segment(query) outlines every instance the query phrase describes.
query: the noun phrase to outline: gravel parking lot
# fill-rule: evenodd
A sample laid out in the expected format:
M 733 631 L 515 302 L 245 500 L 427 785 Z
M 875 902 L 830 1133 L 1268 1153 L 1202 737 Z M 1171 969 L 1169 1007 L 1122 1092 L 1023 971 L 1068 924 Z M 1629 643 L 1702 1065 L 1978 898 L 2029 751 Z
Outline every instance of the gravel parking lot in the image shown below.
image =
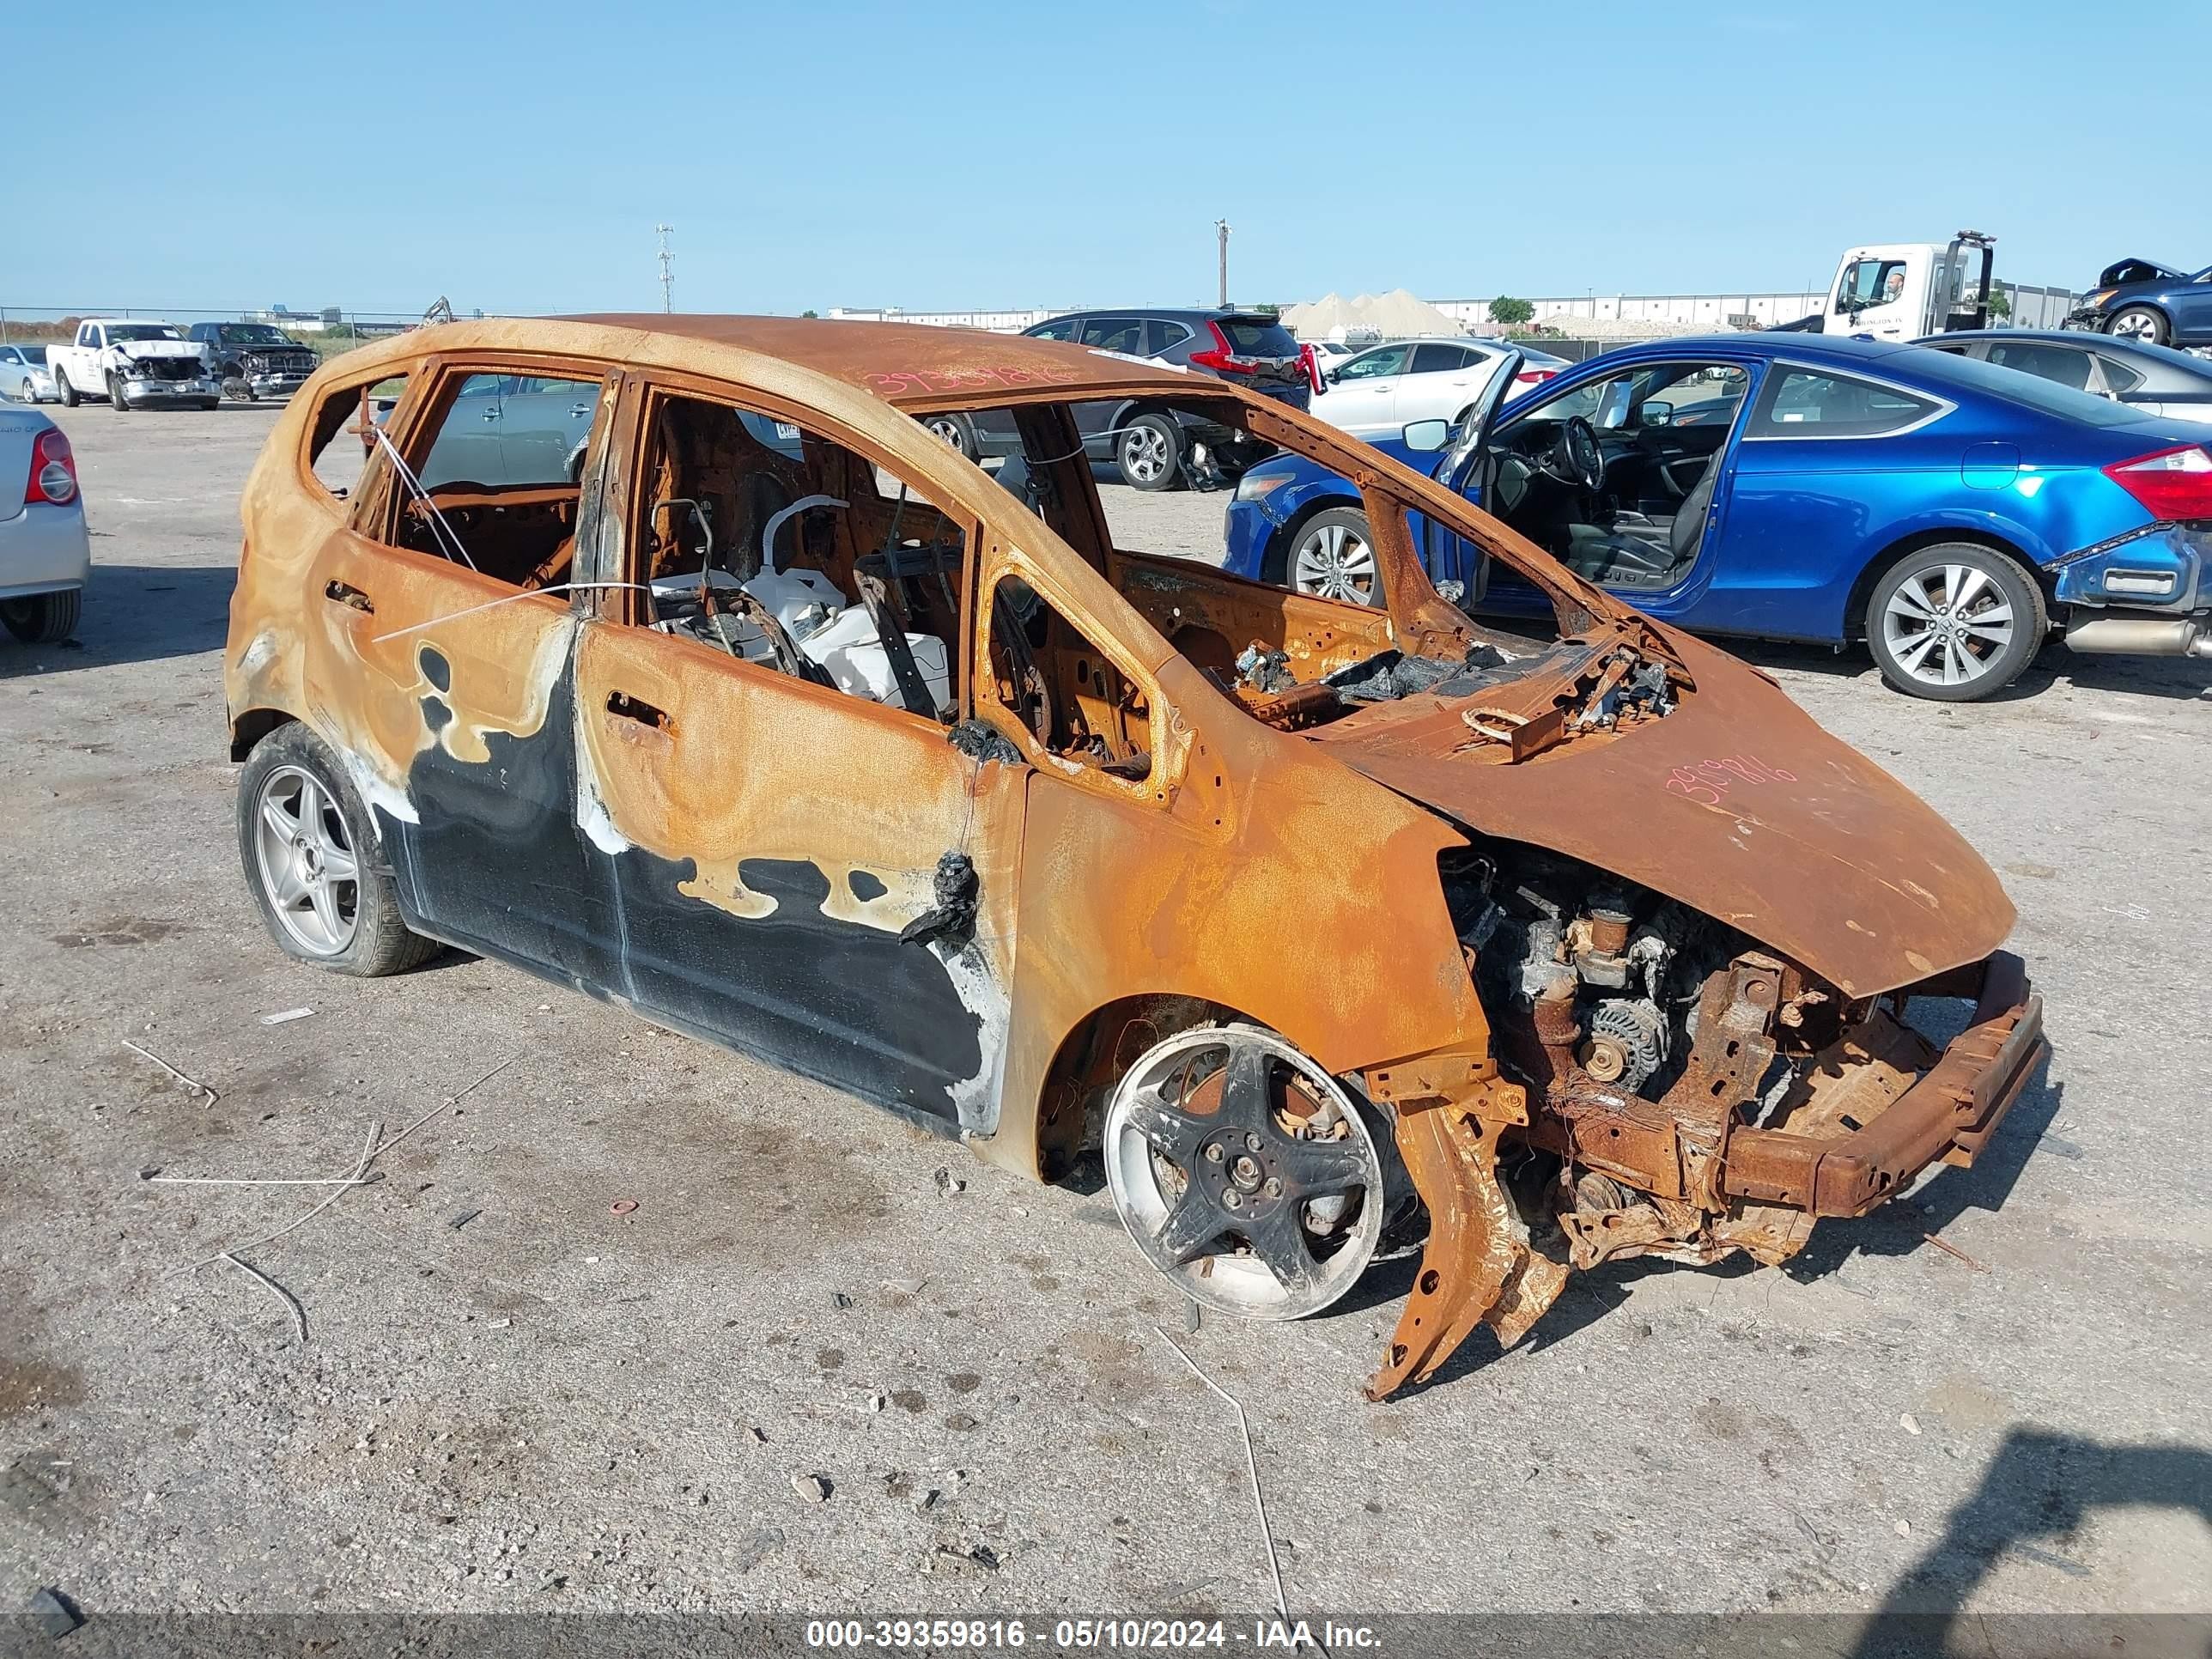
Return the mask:
M 1258 1611 L 1273 1601 L 1233 1416 L 1185 1370 L 1157 1322 L 1248 1408 L 1291 1610 L 2212 1612 L 2212 1433 L 2206 1419 L 2212 1207 L 2203 1145 L 2212 1043 L 2209 665 L 2072 659 L 2055 649 L 2001 702 L 1949 708 L 1887 692 L 1862 657 L 1753 647 L 1789 693 L 1958 823 L 2005 878 L 2057 1054 L 1982 1161 L 1857 1224 L 1828 1223 L 1790 1273 L 1626 1264 L 1581 1278 L 1519 1350 L 1477 1336 L 1437 1386 L 1380 1407 L 1359 1400 L 1407 1270 L 1381 1270 L 1350 1304 L 1298 1326 L 1182 1326 L 1182 1310 L 1124 1237 L 1103 1191 L 1027 1187 L 854 1102 L 495 966 L 455 957 L 393 981 L 345 981 L 291 963 L 268 942 L 239 875 L 219 671 L 243 479 L 272 418 L 265 407 L 200 414 L 57 413 L 78 453 L 97 565 L 74 647 L 0 647 L 0 1611 L 52 1584 L 90 1614 L 149 1609 Z M 299 1302 L 307 1337 L 274 1291 L 213 1255 L 284 1227 L 331 1189 L 146 1184 L 139 1174 L 313 1177 L 349 1171 L 374 1121 L 394 1133 L 475 1084 L 382 1160 L 384 1176 L 248 1258 Z M 1221 495 L 1126 501 L 1158 547 L 1218 545 Z

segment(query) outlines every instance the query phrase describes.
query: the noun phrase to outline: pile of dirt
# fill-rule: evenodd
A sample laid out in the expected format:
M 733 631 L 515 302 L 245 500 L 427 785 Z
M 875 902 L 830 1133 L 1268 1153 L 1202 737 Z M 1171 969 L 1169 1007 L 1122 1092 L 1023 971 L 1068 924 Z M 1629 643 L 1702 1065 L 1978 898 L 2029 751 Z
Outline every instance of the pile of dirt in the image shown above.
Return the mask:
M 1360 295 L 1348 301 L 1333 292 L 1317 301 L 1285 308 L 1281 320 L 1300 340 L 1343 339 L 1370 335 L 1383 340 L 1435 336 L 1457 337 L 1465 331 L 1449 316 L 1401 288 L 1383 295 Z

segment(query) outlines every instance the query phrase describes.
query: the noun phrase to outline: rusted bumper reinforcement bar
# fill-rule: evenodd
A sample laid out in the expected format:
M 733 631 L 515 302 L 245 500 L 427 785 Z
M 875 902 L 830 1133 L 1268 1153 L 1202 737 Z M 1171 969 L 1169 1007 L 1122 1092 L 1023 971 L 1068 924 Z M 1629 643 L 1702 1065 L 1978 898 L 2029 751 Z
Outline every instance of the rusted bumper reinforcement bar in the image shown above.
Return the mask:
M 1728 1194 L 1802 1209 L 1820 1217 L 1858 1217 L 1887 1200 L 1938 1158 L 1954 1167 L 1969 1167 L 2050 1050 L 2042 1033 L 2042 998 L 2031 991 L 2021 957 L 1998 951 L 1985 963 L 1973 1022 L 1943 1053 L 1934 1066 L 1871 1123 L 1841 1138 L 1811 1138 L 1782 1131 L 1737 1128 L 1727 1138 L 1723 1188 Z M 1924 988 L 1937 994 L 1938 981 Z

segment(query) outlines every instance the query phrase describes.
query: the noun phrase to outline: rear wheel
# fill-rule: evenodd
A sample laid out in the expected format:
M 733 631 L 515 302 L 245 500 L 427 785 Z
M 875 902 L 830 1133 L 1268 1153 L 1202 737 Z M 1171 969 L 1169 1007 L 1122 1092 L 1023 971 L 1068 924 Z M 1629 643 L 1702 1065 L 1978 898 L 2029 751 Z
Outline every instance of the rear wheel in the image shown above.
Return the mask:
M 369 817 L 329 747 L 302 725 L 283 726 L 255 748 L 240 776 L 237 828 L 244 872 L 273 939 L 290 955 L 343 975 L 362 977 L 387 976 L 416 966 L 438 951 L 437 943 L 413 933 L 404 925 L 392 875 L 376 868 L 377 842 Z
M 2165 317 L 2154 307 L 2144 306 L 2123 307 L 2106 322 L 2104 331 L 2112 336 L 2149 344 L 2162 345 L 2168 343 L 2169 331 Z
M 973 429 L 964 416 L 955 413 L 944 413 L 924 417 L 922 423 L 927 430 L 967 459 L 975 459 L 978 447 Z
M 1999 551 L 1971 544 L 1933 545 L 1910 554 L 1878 582 L 1869 601 L 1865 628 L 1870 650 L 1885 678 L 1899 690 L 1934 701 L 1962 702 L 1988 697 L 2014 680 L 2039 650 L 2049 624 L 2040 590 L 2023 569 Z
M 78 406 L 82 399 L 81 396 L 70 382 L 65 371 L 58 362 L 52 370 L 58 400 L 64 407 L 73 409 Z
M 1172 489 L 1180 481 L 1182 452 L 1182 434 L 1174 421 L 1163 414 L 1144 414 L 1127 422 L 1116 441 L 1115 457 L 1122 482 L 1139 490 L 1155 492 Z
M 0 602 L 0 621 L 18 640 L 29 644 L 56 643 L 71 637 L 81 618 L 82 590 L 70 589 Z

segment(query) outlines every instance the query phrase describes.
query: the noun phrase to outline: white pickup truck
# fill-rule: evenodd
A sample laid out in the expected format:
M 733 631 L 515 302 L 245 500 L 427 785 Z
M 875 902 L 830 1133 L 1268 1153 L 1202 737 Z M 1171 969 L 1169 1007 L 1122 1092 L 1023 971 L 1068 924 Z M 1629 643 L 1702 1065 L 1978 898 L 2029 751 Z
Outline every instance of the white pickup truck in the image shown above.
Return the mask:
M 118 410 L 166 404 L 192 405 L 212 410 L 221 403 L 222 386 L 201 343 L 186 340 L 180 330 L 167 323 L 117 319 L 88 319 L 81 323 L 72 343 L 49 348 L 48 361 L 60 402 L 71 408 L 90 398 L 106 396 Z

